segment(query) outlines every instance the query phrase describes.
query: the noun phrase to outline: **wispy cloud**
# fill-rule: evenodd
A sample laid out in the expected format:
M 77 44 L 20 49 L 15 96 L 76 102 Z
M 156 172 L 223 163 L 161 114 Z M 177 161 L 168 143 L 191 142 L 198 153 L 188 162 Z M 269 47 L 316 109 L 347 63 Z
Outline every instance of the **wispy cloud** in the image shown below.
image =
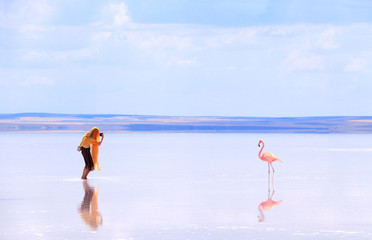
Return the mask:
M 105 24 L 107 24 L 108 27 L 112 27 L 117 28 L 128 26 L 131 24 L 131 19 L 129 15 L 128 9 L 125 3 L 123 2 L 119 2 L 117 3 L 109 3 L 108 5 L 104 6 L 102 13 L 103 19 L 102 19 Z
M 170 67 L 174 66 L 181 67 L 188 67 L 193 66 L 196 62 L 195 60 L 185 59 L 181 59 L 173 57 L 168 63 L 169 68 Z
M 112 32 L 108 31 L 103 31 L 101 32 L 94 32 L 92 35 L 92 40 L 98 42 L 102 42 L 106 41 L 110 39 L 112 35 Z
M 337 27 L 329 27 L 329 28 L 325 30 L 320 34 L 316 43 L 316 45 L 328 50 L 333 49 L 339 48 L 340 46 L 337 42 L 336 44 L 335 38 L 337 37 L 337 33 L 340 32 L 340 27 L 336 28 Z
M 47 0 L 40 0 L 36 1 L 28 0 L 17 0 L 13 1 L 2 1 L 0 8 L 0 26 L 5 28 L 26 25 L 24 24 L 31 25 L 36 24 L 40 24 L 47 20 L 52 14 L 54 9 L 48 2 Z
M 97 50 L 88 48 L 84 48 L 82 49 L 74 50 L 60 51 L 55 53 L 55 58 L 58 60 L 78 60 L 89 59 L 95 56 L 96 51 Z
M 40 60 L 45 59 L 49 56 L 48 55 L 45 51 L 43 51 L 32 50 L 30 51 L 25 54 L 24 54 L 22 58 L 25 60 L 29 61 L 36 60 Z
M 189 49 L 193 47 L 192 42 L 189 36 L 181 36 L 173 32 L 173 30 L 166 32 L 148 31 L 152 28 L 144 31 L 139 31 L 127 32 L 126 35 L 127 39 L 134 45 L 142 49 L 157 49 L 180 50 L 185 50 Z
M 367 64 L 367 60 L 363 58 L 355 57 L 350 56 L 349 58 L 349 62 L 345 68 L 344 70 L 347 72 L 354 72 L 365 71 L 366 69 Z
M 285 59 L 284 66 L 285 64 L 284 69 L 286 71 L 307 70 L 319 70 L 324 68 L 323 61 L 324 63 L 324 57 L 305 51 L 298 50 L 294 50 L 287 55 L 289 56 Z
M 50 86 L 55 85 L 55 82 L 48 78 L 44 76 L 31 76 L 26 79 L 26 80 L 21 83 L 22 86 L 28 86 L 39 85 L 43 85 Z

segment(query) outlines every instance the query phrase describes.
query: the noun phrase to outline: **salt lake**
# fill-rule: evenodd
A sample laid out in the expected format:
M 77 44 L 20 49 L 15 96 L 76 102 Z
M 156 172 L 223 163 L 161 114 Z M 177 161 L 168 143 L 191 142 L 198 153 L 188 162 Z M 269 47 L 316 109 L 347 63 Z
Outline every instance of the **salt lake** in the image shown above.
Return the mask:
M 84 165 L 82 155 L 75 150 L 82 137 L 82 133 L 0 133 L 0 161 L 2 168 L 0 176 L 0 239 L 157 239 L 341 239 L 372 239 L 372 209 L 368 206 L 372 201 L 372 134 L 259 134 L 169 133 L 107 133 L 100 149 L 100 164 L 102 171 L 90 172 L 87 182 L 80 179 Z M 264 152 L 272 152 L 284 162 L 274 162 L 275 174 L 268 176 L 268 164 L 258 158 L 259 148 L 257 144 L 261 138 L 265 143 Z

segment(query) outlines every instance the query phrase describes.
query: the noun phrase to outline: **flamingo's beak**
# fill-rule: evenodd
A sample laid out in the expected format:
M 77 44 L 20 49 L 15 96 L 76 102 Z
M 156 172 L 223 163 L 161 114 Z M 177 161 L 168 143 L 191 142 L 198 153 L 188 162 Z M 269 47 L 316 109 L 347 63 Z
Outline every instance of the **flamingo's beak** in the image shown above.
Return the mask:
M 258 144 L 258 147 L 260 147 L 260 144 Z

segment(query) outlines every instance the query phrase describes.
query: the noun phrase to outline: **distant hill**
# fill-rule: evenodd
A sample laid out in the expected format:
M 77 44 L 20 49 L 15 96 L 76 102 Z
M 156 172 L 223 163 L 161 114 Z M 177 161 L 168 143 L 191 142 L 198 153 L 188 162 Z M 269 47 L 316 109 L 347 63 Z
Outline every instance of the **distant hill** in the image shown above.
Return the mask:
M 99 127 L 102 131 L 111 132 L 206 132 L 227 133 L 231 132 L 242 133 L 321 133 L 325 134 L 330 133 L 372 133 L 372 117 L 353 116 L 317 117 L 290 117 L 278 118 L 256 117 L 222 117 L 216 116 L 204 117 L 162 116 L 140 115 L 95 114 L 65 114 L 43 113 L 19 113 L 15 114 L 0 114 L 0 132 L 84 132 L 95 126 Z

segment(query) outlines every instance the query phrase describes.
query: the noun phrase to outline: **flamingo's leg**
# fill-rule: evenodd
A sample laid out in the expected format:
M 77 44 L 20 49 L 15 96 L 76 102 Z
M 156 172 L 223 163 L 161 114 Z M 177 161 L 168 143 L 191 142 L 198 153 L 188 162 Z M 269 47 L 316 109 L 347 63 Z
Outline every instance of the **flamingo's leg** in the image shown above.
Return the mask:
M 268 162 L 268 198 L 270 198 L 270 167 Z
M 273 181 L 274 177 L 274 172 L 275 172 L 273 167 L 272 164 L 272 163 L 269 164 L 271 165 L 273 172 L 272 178 L 272 182 L 273 194 L 274 192 L 274 179 Z

